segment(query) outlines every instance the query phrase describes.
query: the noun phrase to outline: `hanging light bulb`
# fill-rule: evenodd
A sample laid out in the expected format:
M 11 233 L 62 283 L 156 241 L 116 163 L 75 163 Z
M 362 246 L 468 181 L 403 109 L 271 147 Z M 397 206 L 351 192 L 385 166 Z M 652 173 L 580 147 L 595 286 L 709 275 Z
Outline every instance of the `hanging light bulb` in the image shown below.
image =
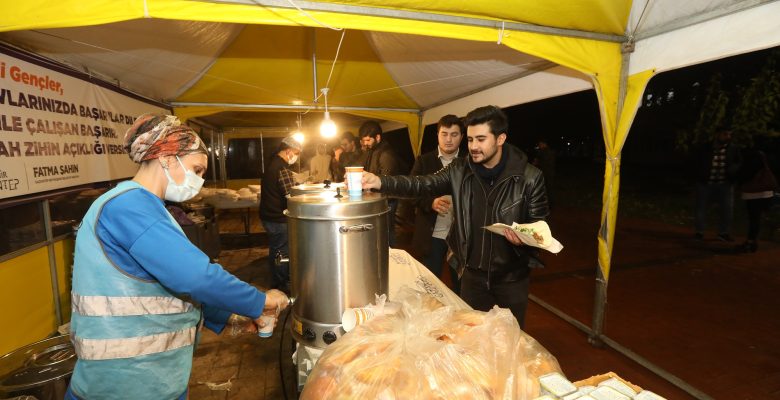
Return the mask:
M 291 135 L 295 140 L 302 144 L 304 140 L 304 134 L 303 134 L 301 126 L 302 126 L 301 115 L 302 114 L 298 113 L 297 118 L 297 128 Z
M 324 118 L 320 126 L 320 133 L 322 137 L 327 138 L 332 138 L 336 136 L 337 132 L 337 127 L 335 123 L 331 118 L 328 109 L 327 97 L 329 89 L 328 87 L 321 89 L 325 99 L 325 109 Z
M 322 122 L 320 126 L 320 131 L 321 135 L 325 138 L 332 138 L 336 136 L 337 132 L 337 127 L 334 121 L 330 117 L 329 111 L 326 111 Z

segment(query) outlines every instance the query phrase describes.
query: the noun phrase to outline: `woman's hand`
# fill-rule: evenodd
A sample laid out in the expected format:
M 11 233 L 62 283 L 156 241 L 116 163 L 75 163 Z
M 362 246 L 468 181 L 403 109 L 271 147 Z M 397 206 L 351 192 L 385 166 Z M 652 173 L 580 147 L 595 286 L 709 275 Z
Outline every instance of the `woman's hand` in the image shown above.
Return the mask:
M 265 305 L 261 316 L 254 320 L 254 322 L 258 330 L 264 327 L 267 323 L 263 316 L 273 315 L 278 318 L 279 313 L 283 310 L 290 304 L 290 300 L 284 292 L 276 289 L 271 289 L 265 292 L 266 298 Z
M 268 314 L 271 312 L 277 313 L 283 310 L 290 304 L 290 300 L 285 293 L 279 290 L 275 289 L 271 289 L 265 292 L 266 298 L 263 314 Z

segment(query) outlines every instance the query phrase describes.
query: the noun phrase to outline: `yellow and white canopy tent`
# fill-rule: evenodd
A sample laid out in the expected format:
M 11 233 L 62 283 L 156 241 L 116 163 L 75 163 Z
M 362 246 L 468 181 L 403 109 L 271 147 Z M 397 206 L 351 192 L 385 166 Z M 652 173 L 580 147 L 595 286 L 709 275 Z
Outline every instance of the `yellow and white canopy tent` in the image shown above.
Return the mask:
M 63 0 L 57 1 L 25 0 L 0 5 L 0 40 L 4 41 L 103 78 L 143 96 L 164 101 L 182 118 L 194 118 L 220 128 L 293 125 L 298 112 L 325 111 L 319 89 L 329 87 L 328 105 L 332 111 L 407 124 L 412 145 L 418 151 L 422 126 L 450 113 L 462 115 L 474 107 L 490 103 L 503 107 L 593 88 L 598 95 L 606 157 L 601 228 L 598 235 L 599 270 L 592 336 L 601 336 L 612 250 L 619 186 L 620 154 L 645 86 L 654 73 L 780 45 L 780 2 L 765 0 L 566 0 L 554 2 L 531 0 L 459 0 L 437 1 L 403 0 L 310 1 L 292 0 Z

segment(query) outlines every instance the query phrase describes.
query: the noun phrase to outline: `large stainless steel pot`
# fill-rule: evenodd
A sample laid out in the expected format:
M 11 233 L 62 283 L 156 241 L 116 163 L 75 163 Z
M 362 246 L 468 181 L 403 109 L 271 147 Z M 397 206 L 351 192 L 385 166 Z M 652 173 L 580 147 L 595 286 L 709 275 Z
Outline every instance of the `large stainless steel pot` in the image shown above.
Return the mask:
M 346 308 L 361 307 L 375 300 L 375 294 L 387 293 L 388 284 L 388 255 L 387 214 L 389 210 L 385 196 L 373 193 L 367 193 L 358 198 L 342 195 L 329 191 L 289 197 L 287 211 L 292 293 L 294 297 L 292 329 L 296 341 L 305 345 L 323 348 L 334 341 L 344 333 L 341 327 L 341 316 Z
M 40 400 L 56 400 L 63 399 L 77 359 L 69 335 L 65 335 L 43 340 L 24 347 L 0 357 L 0 398 L 30 395 Z

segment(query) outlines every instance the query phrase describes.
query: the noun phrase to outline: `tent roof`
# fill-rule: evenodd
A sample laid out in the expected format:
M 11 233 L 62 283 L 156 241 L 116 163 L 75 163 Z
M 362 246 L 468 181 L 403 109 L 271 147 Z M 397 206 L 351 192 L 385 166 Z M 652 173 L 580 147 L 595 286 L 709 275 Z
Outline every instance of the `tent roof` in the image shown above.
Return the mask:
M 314 88 L 312 60 L 316 50 L 318 88 L 325 87 L 342 33 L 328 29 L 152 19 L 141 19 L 104 25 L 1 33 L 0 38 L 81 70 L 85 70 L 145 96 L 167 102 L 294 106 L 324 104 L 324 100 Z M 421 110 L 554 66 L 551 62 L 492 43 L 403 34 L 365 31 L 346 31 L 332 75 L 328 99 L 329 107 L 344 107 Z M 271 126 L 277 124 L 294 125 L 296 109 L 279 110 L 284 116 L 274 116 L 249 110 L 224 113 L 219 117 L 200 117 L 214 126 Z M 314 104 L 315 92 L 319 98 Z
M 553 3 L 530 0 L 473 0 L 421 1 L 399 0 L 308 1 L 298 0 L 226 0 L 218 2 L 181 0 L 61 0 L 55 3 L 37 0 L 0 5 L 0 39 L 89 72 L 148 97 L 182 106 L 209 105 L 202 110 L 190 109 L 189 115 L 218 126 L 263 126 L 282 123 L 294 124 L 296 113 L 316 105 L 321 112 L 324 98 L 313 100 L 328 79 L 341 33 L 325 28 L 332 25 L 347 28 L 329 88 L 328 105 L 362 111 L 364 116 L 378 107 L 392 111 L 380 117 L 409 123 L 410 117 L 398 117 L 399 113 L 430 110 L 425 121 L 447 112 L 448 105 L 474 103 L 462 99 L 492 92 L 489 101 L 504 106 L 587 88 L 599 62 L 608 69 L 612 61 L 596 54 L 589 63 L 580 59 L 596 48 L 613 58 L 619 47 L 600 46 L 591 42 L 616 42 L 637 38 L 637 47 L 652 50 L 632 57 L 631 73 L 653 68 L 667 69 L 778 43 L 777 34 L 740 38 L 739 26 L 729 26 L 728 32 L 699 31 L 702 44 L 694 51 L 684 44 L 669 46 L 681 37 L 664 37 L 669 33 L 759 7 L 776 11 L 778 2 L 767 0 L 699 0 L 682 3 L 671 0 L 566 0 Z M 560 46 L 558 53 L 536 46 L 537 33 L 553 34 L 553 46 Z M 728 47 L 706 45 L 725 35 L 735 36 Z M 261 105 L 289 115 L 282 117 L 256 112 Z M 311 54 L 316 54 L 317 81 L 315 86 Z M 576 69 L 575 76 L 555 64 Z M 567 37 L 581 38 L 579 42 L 566 42 Z M 762 33 L 771 28 L 771 23 L 764 23 Z M 664 58 L 670 46 L 676 53 Z M 530 96 L 525 92 L 532 89 L 538 92 Z

